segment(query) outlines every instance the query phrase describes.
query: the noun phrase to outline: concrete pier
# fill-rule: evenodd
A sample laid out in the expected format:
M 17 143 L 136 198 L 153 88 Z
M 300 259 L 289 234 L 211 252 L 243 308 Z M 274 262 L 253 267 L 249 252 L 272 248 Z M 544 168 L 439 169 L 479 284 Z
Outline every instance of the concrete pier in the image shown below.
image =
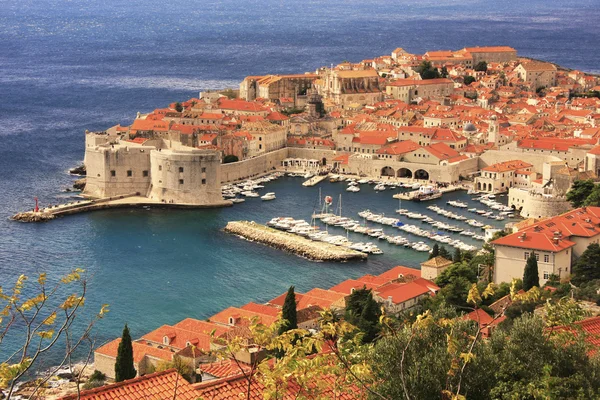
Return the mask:
M 254 222 L 244 221 L 233 221 L 228 223 L 224 230 L 226 232 L 279 249 L 287 251 L 314 261 L 340 261 L 359 260 L 366 259 L 367 255 L 361 252 L 323 242 L 317 242 L 289 233 L 277 230 Z
M 319 183 L 328 178 L 328 175 L 318 175 L 309 179 L 302 183 L 303 186 L 307 187 L 311 187 Z

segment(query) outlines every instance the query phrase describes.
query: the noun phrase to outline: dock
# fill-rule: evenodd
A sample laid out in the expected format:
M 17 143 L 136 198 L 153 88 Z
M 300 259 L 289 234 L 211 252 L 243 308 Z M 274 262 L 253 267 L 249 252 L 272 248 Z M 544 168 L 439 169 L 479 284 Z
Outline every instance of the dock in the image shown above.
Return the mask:
M 393 195 L 393 198 L 403 200 L 412 200 L 419 192 L 419 190 L 413 190 L 415 191 L 411 191 L 402 193 L 398 193 Z M 437 188 L 437 190 L 443 194 L 453 192 L 459 190 L 465 190 L 465 188 L 461 186 L 449 185 L 451 186 L 441 188 Z
M 306 187 L 310 187 L 314 186 L 319 183 L 328 178 L 328 175 L 317 175 L 309 179 L 302 183 L 302 185 Z
M 92 211 L 119 208 L 181 208 L 190 209 L 209 208 L 230 206 L 234 203 L 228 200 L 224 200 L 220 203 L 216 204 L 203 205 L 191 204 L 165 203 L 153 201 L 136 193 L 99 199 L 84 199 L 67 203 L 41 208 L 37 211 L 34 210 L 18 213 L 10 219 L 22 222 L 43 222 L 55 219 L 56 217 Z
M 306 238 L 289 233 L 281 231 L 250 221 L 230 221 L 224 229 L 225 232 L 234 234 L 246 239 L 267 245 L 271 247 L 283 250 L 314 261 L 334 261 L 341 262 L 353 260 L 363 260 L 367 258 L 367 254 L 350 249 L 323 242 L 312 241 Z

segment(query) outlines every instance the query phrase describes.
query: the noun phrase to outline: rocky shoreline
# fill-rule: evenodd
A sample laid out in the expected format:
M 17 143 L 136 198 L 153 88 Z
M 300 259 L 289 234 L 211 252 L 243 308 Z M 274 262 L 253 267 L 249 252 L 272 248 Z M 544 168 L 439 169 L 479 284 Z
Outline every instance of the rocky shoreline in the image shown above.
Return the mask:
M 223 231 L 241 236 L 246 239 L 258 242 L 274 248 L 284 250 L 308 259 L 315 261 L 338 261 L 363 260 L 367 258 L 367 254 L 353 250 L 322 242 L 316 242 L 299 236 L 284 232 L 250 221 L 232 221 L 227 224 Z

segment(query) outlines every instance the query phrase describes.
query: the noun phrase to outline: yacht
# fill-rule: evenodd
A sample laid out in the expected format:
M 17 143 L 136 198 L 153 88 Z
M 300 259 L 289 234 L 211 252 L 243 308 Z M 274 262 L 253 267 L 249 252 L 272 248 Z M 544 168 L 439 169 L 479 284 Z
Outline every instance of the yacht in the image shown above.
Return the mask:
M 375 192 L 376 191 L 384 191 L 386 188 L 384 184 L 382 183 L 380 183 L 378 184 L 374 187 Z
M 245 202 L 245 199 L 236 197 L 234 198 L 232 198 L 231 201 L 235 204 L 241 203 Z
M 259 197 L 259 194 L 253 191 L 244 191 L 240 193 L 243 194 L 241 195 L 248 197 Z
M 274 200 L 276 198 L 275 193 L 271 192 L 270 192 L 260 197 L 264 201 Z
M 351 192 L 359 192 L 360 190 L 361 189 L 357 186 L 351 185 L 349 185 L 346 190 L 346 191 Z

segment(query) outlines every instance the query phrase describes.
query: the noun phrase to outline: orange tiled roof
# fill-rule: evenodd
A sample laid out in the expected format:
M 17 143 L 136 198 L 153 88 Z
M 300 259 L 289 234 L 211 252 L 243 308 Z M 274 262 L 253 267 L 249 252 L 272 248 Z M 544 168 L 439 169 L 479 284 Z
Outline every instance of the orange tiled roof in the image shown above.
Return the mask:
M 379 277 L 389 280 L 387 282 L 397 279 L 401 277 L 406 278 L 412 275 L 416 278 L 421 278 L 421 271 L 416 269 L 403 266 L 397 266 L 379 275 Z
M 217 378 L 228 377 L 238 375 L 242 372 L 240 371 L 250 372 L 251 366 L 242 362 L 236 363 L 234 360 L 228 359 L 221 361 L 205 364 L 201 364 L 199 368 L 200 368 L 202 372 L 213 376 Z
M 493 172 L 503 172 L 517 170 L 527 168 L 531 168 L 532 165 L 523 161 L 519 160 L 512 160 L 509 161 L 498 163 L 491 165 L 482 169 L 482 171 Z
M 62 400 L 73 400 L 77 399 L 86 400 L 164 400 L 168 399 L 177 400 L 195 400 L 200 396 L 195 388 L 179 375 L 175 369 L 171 369 L 164 371 L 150 374 L 113 384 L 89 390 L 81 391 L 79 398 L 77 394 L 67 396 L 62 398 Z
M 182 349 L 191 344 L 197 348 L 206 351 L 210 351 L 211 335 L 200 332 L 191 331 L 177 327 L 166 325 L 161 326 L 161 327 L 142 336 L 141 340 L 150 341 L 159 344 L 167 345 L 177 349 Z M 168 343 L 164 343 L 164 337 L 168 338 Z
M 372 283 L 367 283 L 352 279 L 348 279 L 330 288 L 330 290 L 335 292 L 342 293 L 346 295 L 350 295 L 354 290 L 359 290 L 363 288 L 370 289 L 375 289 L 380 286 Z
M 171 360 L 173 354 L 171 351 L 157 348 L 146 344 L 134 341 L 132 343 L 134 362 L 136 364 L 143 360 L 146 355 L 163 360 Z M 95 352 L 109 357 L 116 358 L 119 344 L 122 338 L 118 338 L 98 348 Z
M 230 307 L 210 317 L 210 321 L 218 323 L 225 325 L 230 325 L 230 318 L 233 318 L 234 322 L 234 325 L 241 324 L 248 324 L 248 321 L 253 319 L 255 317 L 259 319 L 257 320 L 265 325 L 270 325 L 276 321 L 277 317 L 261 314 L 251 311 L 246 310 L 239 308 L 234 307 Z

